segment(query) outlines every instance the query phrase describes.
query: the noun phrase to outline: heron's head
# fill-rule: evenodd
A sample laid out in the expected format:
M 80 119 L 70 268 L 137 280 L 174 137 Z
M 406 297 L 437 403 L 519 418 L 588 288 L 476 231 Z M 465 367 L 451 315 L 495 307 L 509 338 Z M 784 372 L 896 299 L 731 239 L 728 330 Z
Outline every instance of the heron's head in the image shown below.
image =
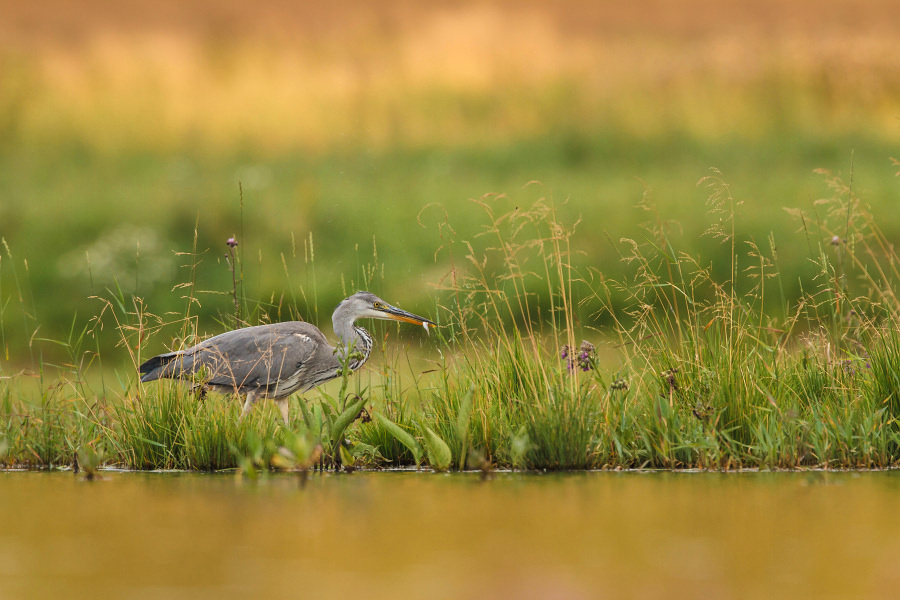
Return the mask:
M 429 326 L 437 326 L 432 321 L 390 305 L 372 293 L 364 291 L 359 291 L 341 302 L 335 310 L 334 317 L 336 325 L 339 317 L 348 318 L 352 321 L 364 318 L 401 321 L 423 326 L 428 331 Z

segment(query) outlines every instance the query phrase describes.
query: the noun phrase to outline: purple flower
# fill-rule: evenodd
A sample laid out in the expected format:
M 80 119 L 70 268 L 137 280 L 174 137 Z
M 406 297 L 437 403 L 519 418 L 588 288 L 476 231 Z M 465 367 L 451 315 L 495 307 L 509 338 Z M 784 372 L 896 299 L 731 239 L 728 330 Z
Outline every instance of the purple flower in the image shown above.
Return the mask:
M 593 345 L 587 341 L 583 341 L 579 349 L 576 357 L 572 348 L 567 345 L 562 346 L 560 354 L 561 360 L 566 360 L 568 371 L 573 371 L 576 365 L 581 368 L 582 371 L 586 372 L 592 369 L 595 349 Z
M 226 243 L 230 248 L 234 248 L 239 245 L 238 244 L 237 240 L 233 237 L 229 237 Z
M 593 361 L 595 350 L 594 345 L 584 339 L 580 347 L 579 364 L 583 372 L 587 372 L 593 368 Z

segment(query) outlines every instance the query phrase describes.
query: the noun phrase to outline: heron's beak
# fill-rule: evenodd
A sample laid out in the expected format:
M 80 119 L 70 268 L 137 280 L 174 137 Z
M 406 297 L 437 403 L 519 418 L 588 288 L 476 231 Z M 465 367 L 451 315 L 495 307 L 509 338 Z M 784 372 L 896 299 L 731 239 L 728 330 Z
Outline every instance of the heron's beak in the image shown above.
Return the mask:
M 429 327 L 436 327 L 437 324 L 423 317 L 419 316 L 389 305 L 379 309 L 382 312 L 383 316 L 382 318 L 387 319 L 401 321 L 423 326 L 428 333 Z

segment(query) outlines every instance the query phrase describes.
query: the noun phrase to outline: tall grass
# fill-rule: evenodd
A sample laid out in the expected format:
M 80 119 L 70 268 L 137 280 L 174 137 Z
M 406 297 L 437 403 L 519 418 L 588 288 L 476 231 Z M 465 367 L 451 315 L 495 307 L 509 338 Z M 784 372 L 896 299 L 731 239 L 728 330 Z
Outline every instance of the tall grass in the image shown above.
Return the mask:
M 524 448 L 524 464 L 534 468 L 812 466 L 888 466 L 897 459 L 898 321 L 896 253 L 849 185 L 825 173 L 834 195 L 816 203 L 816 215 L 794 213 L 807 239 L 821 240 L 814 250 L 819 273 L 804 296 L 792 306 L 784 295 L 774 238 L 763 248 L 753 239 L 739 240 L 738 203 L 717 173 L 700 182 L 709 187 L 710 236 L 718 238 L 731 259 L 723 276 L 701 260 L 678 251 L 662 221 L 650 221 L 643 241 L 624 239 L 614 244 L 623 260 L 632 266 L 632 277 L 624 281 L 607 280 L 599 268 L 582 273 L 573 268 L 569 249 L 574 232 L 558 222 L 552 202 L 540 201 L 530 208 L 495 214 L 503 199 L 486 198 L 476 202 L 487 214 L 484 244 L 460 243 L 462 259 L 444 279 L 452 343 L 457 349 L 450 377 L 443 377 L 425 405 L 428 416 L 454 444 L 459 442 L 450 426 L 464 391 L 474 382 L 477 392 L 470 442 L 499 464 L 513 465 L 513 447 Z M 613 341 L 619 365 L 613 370 L 598 361 L 589 349 L 573 362 L 575 340 L 584 332 Z M 586 307 L 594 321 L 611 323 L 604 332 L 575 325 Z
M 626 278 L 610 278 L 596 260 L 587 269 L 574 249 L 585 224 L 564 222 L 553 199 L 540 198 L 527 208 L 495 194 L 471 201 L 485 225 L 475 238 L 460 239 L 448 221 L 440 224 L 443 243 L 437 255 L 447 272 L 434 283 L 436 329 L 432 343 L 414 351 L 393 341 L 395 329 L 378 327 L 379 348 L 367 371 L 294 401 L 291 423 L 283 427 L 267 402 L 242 422 L 235 400 L 213 394 L 201 399 L 178 383 L 137 384 L 135 370 L 161 331 L 175 331 L 174 347 L 196 342 L 197 260 L 188 256 L 185 281 L 173 291 L 184 295 L 185 311 L 181 315 L 153 316 L 139 299 L 114 291 L 84 329 L 74 326 L 64 345 L 71 358 L 65 365 L 41 365 L 40 372 L 0 380 L 0 458 L 6 465 L 51 466 L 72 464 L 76 456 L 102 456 L 107 463 L 138 469 L 257 470 L 273 467 L 306 470 L 316 464 L 348 468 L 428 464 L 437 470 L 505 467 L 553 470 L 611 468 L 867 468 L 892 466 L 900 457 L 900 306 L 896 300 L 899 256 L 849 182 L 823 172 L 832 194 L 814 204 L 811 212 L 792 211 L 800 242 L 816 265 L 817 276 L 800 283 L 805 293 L 792 301 L 779 265 L 780 239 L 757 240 L 741 235 L 741 201 L 715 171 L 699 183 L 708 192 L 708 232 L 728 261 L 684 253 L 648 195 L 639 205 L 649 216 L 642 239 L 608 239 L 607 253 L 626 264 Z M 233 276 L 222 324 L 267 322 L 282 313 L 282 300 L 251 300 Z M 118 336 L 130 359 L 115 393 L 91 343 L 107 326 Z M 374 255 L 344 285 L 379 290 L 385 266 Z M 293 298 L 308 298 L 307 286 L 290 282 Z M 412 354 L 427 356 L 433 366 L 412 368 Z M 99 385 L 90 383 L 96 370 L 105 374 Z M 232 252 L 232 274 L 241 255 Z M 307 305 L 306 314 L 327 314 Z M 51 369 L 62 374 L 50 384 Z M 0 314 L 5 322 L 15 306 Z M 287 314 L 303 314 L 295 305 Z

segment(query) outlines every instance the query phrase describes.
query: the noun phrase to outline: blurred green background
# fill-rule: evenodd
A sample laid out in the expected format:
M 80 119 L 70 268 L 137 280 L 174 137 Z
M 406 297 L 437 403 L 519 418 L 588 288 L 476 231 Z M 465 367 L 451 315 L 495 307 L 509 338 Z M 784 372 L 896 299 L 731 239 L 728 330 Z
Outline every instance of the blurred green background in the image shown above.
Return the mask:
M 775 238 L 789 295 L 799 295 L 799 281 L 816 273 L 809 259 L 829 237 L 809 239 L 783 208 L 801 208 L 817 219 L 815 200 L 833 194 L 814 169 L 827 169 L 849 180 L 852 161 L 854 192 L 869 204 L 890 240 L 900 239 L 897 168 L 890 157 L 900 157 L 900 4 L 887 0 L 742 0 L 505 2 L 301 2 L 48 0 L 0 5 L 0 263 L 0 370 L 26 366 L 34 355 L 28 340 L 65 338 L 75 316 L 84 323 L 103 306 L 93 296 L 141 297 L 147 310 L 172 321 L 185 310 L 183 282 L 195 281 L 201 332 L 216 333 L 233 308 L 226 239 L 236 235 L 244 293 L 250 303 L 263 302 L 274 319 L 296 315 L 327 325 L 331 309 L 344 294 L 365 286 L 402 307 L 429 315 L 450 264 L 444 246 L 450 222 L 457 240 L 473 239 L 487 222 L 471 201 L 490 193 L 505 194 L 497 212 L 551 199 L 567 222 L 579 222 L 575 243 L 579 263 L 616 278 L 627 272 L 613 246 L 622 237 L 642 239 L 641 223 L 658 218 L 635 205 L 649 193 L 678 248 L 698 255 L 727 278 L 731 251 L 703 233 L 711 221 L 705 205 L 710 190 L 697 182 L 716 167 L 741 205 L 737 225 L 741 240 Z M 162 335 L 150 345 L 157 351 L 171 340 Z

